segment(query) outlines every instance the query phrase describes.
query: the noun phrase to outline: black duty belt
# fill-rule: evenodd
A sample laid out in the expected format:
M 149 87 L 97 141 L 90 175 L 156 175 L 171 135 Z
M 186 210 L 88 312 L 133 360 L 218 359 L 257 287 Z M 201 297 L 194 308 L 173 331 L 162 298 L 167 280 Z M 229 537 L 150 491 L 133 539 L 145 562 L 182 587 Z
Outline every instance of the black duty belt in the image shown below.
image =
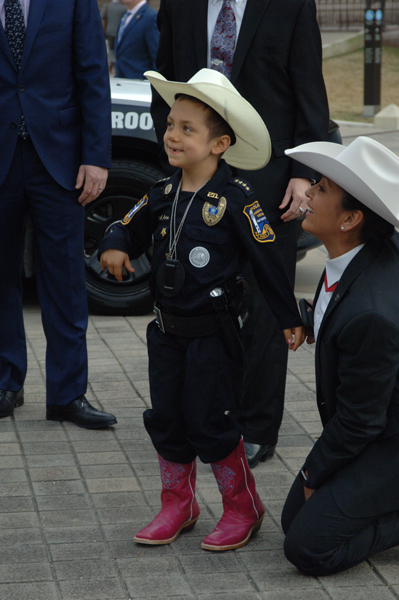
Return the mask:
M 166 313 L 154 304 L 154 312 L 156 316 L 156 323 L 163 333 L 167 332 L 183 337 L 205 337 L 219 332 L 218 320 L 216 315 L 207 315 L 195 317 L 179 317 Z

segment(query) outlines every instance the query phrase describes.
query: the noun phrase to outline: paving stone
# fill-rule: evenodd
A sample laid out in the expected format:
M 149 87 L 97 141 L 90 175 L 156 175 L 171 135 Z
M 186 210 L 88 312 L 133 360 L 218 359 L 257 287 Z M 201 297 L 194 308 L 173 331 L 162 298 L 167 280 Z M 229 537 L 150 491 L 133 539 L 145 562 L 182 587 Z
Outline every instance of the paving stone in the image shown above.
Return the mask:
M 103 538 L 100 527 L 96 526 L 88 527 L 90 526 L 76 526 L 71 523 L 69 527 L 65 526 L 61 526 L 56 528 L 46 528 L 44 532 L 45 539 L 48 544 L 63 544 L 86 543 L 95 543 L 102 542 Z
M 68 581 L 61 581 L 60 584 L 63 600 L 93 600 L 93 596 L 98 600 L 120 600 L 118 599 L 125 600 L 127 595 L 116 578 L 112 579 L 96 578 L 94 579 L 82 579 L 79 581 L 72 580 Z
M 93 525 L 97 524 L 96 516 L 93 510 L 52 510 L 42 511 L 40 514 L 40 522 L 44 528 L 52 528 L 56 527 L 58 528 L 71 527 L 75 528 L 81 526 Z
M 22 583 L 0 584 L 0 596 L 1 600 L 14 600 L 18 599 L 29 600 L 59 600 L 59 596 L 55 584 L 51 582 L 30 582 L 26 583 Z
M 36 512 L 24 512 L 22 511 L 13 513 L 9 512 L 0 514 L 0 530 L 3 530 L 7 528 L 17 528 L 15 529 L 23 528 L 38 527 L 38 516 Z
M 83 483 L 79 480 L 72 480 L 62 481 L 53 480 L 51 481 L 34 481 L 32 484 L 34 492 L 36 496 L 63 495 L 83 494 L 85 490 Z
M 128 587 L 129 597 L 142 600 L 153 598 L 170 598 L 176 592 L 187 599 L 195 597 L 192 590 L 183 575 L 178 573 L 165 575 L 161 578 L 157 578 L 153 577 L 149 578 L 141 577 L 126 578 L 126 583 Z
M 72 454 L 48 455 L 35 454 L 35 455 L 25 457 L 29 469 L 40 468 L 60 467 L 69 466 L 75 466 L 75 462 L 74 458 Z
M 115 561 L 102 559 L 100 560 L 90 560 L 89 558 L 86 560 L 79 560 L 57 561 L 53 563 L 53 567 L 55 575 L 58 581 L 79 579 L 86 578 L 97 578 L 100 574 L 102 578 L 114 578 L 117 574 L 115 570 Z
M 53 578 L 50 566 L 45 562 L 33 562 L 25 564 L 14 564 L 0 565 L 0 584 L 8 583 L 27 582 L 53 581 Z M 0 589 L 1 591 L 1 584 Z
M 31 468 L 30 473 L 31 480 L 37 482 L 43 481 L 68 480 L 80 480 L 80 475 L 78 469 L 74 466 L 55 466 L 51 467 L 47 467 Z
M 135 477 L 129 476 L 131 477 L 115 478 L 87 479 L 86 482 L 90 493 L 111 492 L 139 491 L 140 487 L 139 483 Z
M 16 482 L 12 483 L 0 483 L 0 497 L 8 497 L 8 498 L 12 496 L 17 497 L 26 496 L 30 496 L 31 493 L 30 488 L 28 483 L 22 482 Z
M 110 465 L 81 466 L 81 471 L 84 478 L 88 480 L 90 479 L 111 478 L 128 478 L 133 476 L 132 469 L 128 464 L 112 464 Z
M 100 559 L 109 559 L 108 550 L 106 544 L 101 541 L 94 543 L 87 542 L 77 543 L 62 543 L 50 544 L 49 547 L 53 561 L 73 560 Z
M 39 511 L 61 511 L 78 509 L 82 509 L 85 507 L 90 508 L 90 502 L 88 497 L 84 494 L 77 494 L 73 495 L 51 496 L 37 496 L 36 501 L 38 505 Z
M 58 442 L 50 442 L 46 443 L 40 442 L 23 442 L 23 447 L 24 451 L 27 455 L 40 454 L 48 454 L 52 455 L 65 454 L 69 454 L 71 451 L 69 446 L 67 442 L 62 441 Z
M 118 464 L 127 463 L 127 460 L 125 456 L 122 452 L 97 452 L 95 453 L 80 453 L 76 455 L 78 461 L 80 465 L 113 465 Z

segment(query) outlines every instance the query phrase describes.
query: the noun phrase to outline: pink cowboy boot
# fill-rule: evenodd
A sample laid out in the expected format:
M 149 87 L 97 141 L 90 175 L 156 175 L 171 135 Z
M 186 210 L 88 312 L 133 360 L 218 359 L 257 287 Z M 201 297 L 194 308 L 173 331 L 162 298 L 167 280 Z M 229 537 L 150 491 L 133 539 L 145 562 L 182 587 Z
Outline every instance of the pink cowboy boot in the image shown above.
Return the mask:
M 237 448 L 226 458 L 220 462 L 211 464 L 216 479 L 222 496 L 224 512 L 222 517 L 213 532 L 205 538 L 201 546 L 204 550 L 221 551 L 236 549 L 247 544 L 251 536 L 259 531 L 265 513 L 265 509 L 256 491 L 254 477 L 247 463 L 243 441 L 242 438 Z
M 158 455 L 160 465 L 162 485 L 161 499 L 162 507 L 159 513 L 150 524 L 136 534 L 134 541 L 145 544 L 159 545 L 172 543 L 184 528 L 187 532 L 194 528 L 200 512 L 195 496 L 196 468 L 196 462 L 181 464 L 167 461 Z

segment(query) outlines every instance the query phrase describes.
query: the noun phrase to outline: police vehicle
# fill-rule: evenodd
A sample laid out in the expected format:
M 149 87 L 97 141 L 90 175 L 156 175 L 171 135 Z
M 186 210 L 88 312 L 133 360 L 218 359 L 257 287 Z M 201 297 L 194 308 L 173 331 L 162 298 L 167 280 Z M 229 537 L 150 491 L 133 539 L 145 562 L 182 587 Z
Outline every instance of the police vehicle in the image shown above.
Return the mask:
M 106 188 L 98 198 L 86 206 L 85 244 L 86 282 L 89 307 L 92 312 L 117 315 L 133 315 L 146 314 L 152 310 L 152 301 L 148 283 L 150 271 L 151 249 L 137 259 L 132 261 L 135 274 L 126 273 L 121 283 L 106 271 L 101 272 L 97 254 L 98 245 L 105 233 L 114 223 L 119 221 L 144 195 L 155 182 L 165 177 L 158 160 L 158 146 L 150 112 L 151 94 L 149 81 L 111 78 L 112 118 L 112 151 L 113 167 L 110 171 Z M 317 239 L 302 231 L 298 221 L 298 247 L 297 260 L 303 259 L 308 249 L 321 244 Z M 31 228 L 27 227 L 25 253 L 25 273 L 28 277 L 33 274 Z

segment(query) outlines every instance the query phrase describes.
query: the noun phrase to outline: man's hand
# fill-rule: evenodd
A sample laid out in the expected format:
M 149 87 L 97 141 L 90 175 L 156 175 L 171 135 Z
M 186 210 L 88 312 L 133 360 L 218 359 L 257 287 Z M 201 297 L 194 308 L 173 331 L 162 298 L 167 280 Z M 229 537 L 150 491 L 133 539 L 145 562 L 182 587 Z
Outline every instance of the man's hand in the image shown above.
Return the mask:
M 99 195 L 105 188 L 108 176 L 108 171 L 107 169 L 91 165 L 81 165 L 78 172 L 75 188 L 79 189 L 83 188 L 82 192 L 78 199 L 82 206 L 86 205 L 98 197 Z
M 292 220 L 304 214 L 299 208 L 305 210 L 307 205 L 307 199 L 305 192 L 311 185 L 309 180 L 304 178 L 292 178 L 289 182 L 285 195 L 282 202 L 278 208 L 283 209 L 289 206 L 288 210 L 281 215 L 281 219 L 285 222 Z
M 124 266 L 129 273 L 134 273 L 135 271 L 131 264 L 130 259 L 127 253 L 117 250 L 113 249 L 109 249 L 102 253 L 100 258 L 101 270 L 108 268 L 109 273 L 115 276 L 118 281 L 122 282 L 123 268 Z
M 297 327 L 290 329 L 285 329 L 284 332 L 285 337 L 290 350 L 296 351 L 299 346 L 305 341 L 305 337 L 304 326 L 299 326 L 301 327 Z

